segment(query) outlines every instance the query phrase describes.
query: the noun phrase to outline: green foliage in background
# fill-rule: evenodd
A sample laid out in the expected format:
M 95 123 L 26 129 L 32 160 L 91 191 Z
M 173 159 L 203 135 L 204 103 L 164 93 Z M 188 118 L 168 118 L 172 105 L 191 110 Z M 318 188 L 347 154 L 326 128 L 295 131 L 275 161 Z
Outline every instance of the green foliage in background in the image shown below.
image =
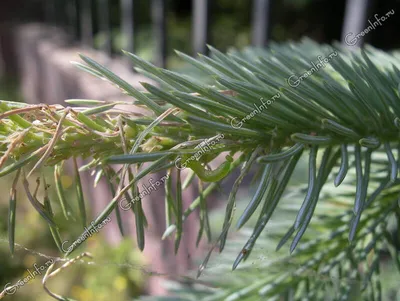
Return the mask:
M 90 252 L 95 259 L 96 264 L 92 265 L 82 262 L 65 271 L 50 281 L 50 287 L 59 293 L 68 295 L 81 301 L 108 300 L 112 299 L 125 300 L 143 293 L 143 288 L 145 284 L 146 276 L 140 268 L 144 261 L 138 250 L 132 247 L 133 241 L 125 237 L 117 247 L 111 247 L 101 235 L 94 235 L 87 240 L 85 251 Z M 29 275 L 27 270 L 34 271 L 34 264 L 41 266 L 48 260 L 40 256 L 37 252 L 56 258 L 60 256 L 59 252 L 47 225 L 41 221 L 41 216 L 33 210 L 23 192 L 23 188 L 21 184 L 17 187 L 17 201 L 15 239 L 16 244 L 14 255 L 11 256 L 7 241 L 8 231 L 7 218 L 3 218 L 0 227 L 0 261 L 1 271 L 0 276 L 1 292 L 7 283 L 14 284 Z M 32 295 L 38 300 L 53 300 L 44 290 L 41 282 L 44 272 L 18 289 L 15 293 L 6 296 L 4 300 L 32 300 Z M 53 209 L 57 212 L 55 219 L 64 240 L 74 241 L 81 232 L 80 224 L 64 218 L 60 207 L 57 201 L 53 203 Z M 66 196 L 75 210 L 77 202 L 73 185 L 73 180 L 65 171 L 62 180 Z M 7 217 L 9 209 L 8 193 L 4 193 L 0 198 L 0 208 L 1 216 Z M 1 179 L 1 186 L 6 192 L 14 180 L 12 176 L 6 176 Z M 52 187 L 56 187 L 51 179 L 53 173 L 47 168 L 42 171 Z M 51 189 L 50 198 L 55 201 L 57 197 L 55 189 Z M 38 198 L 42 198 L 43 192 L 39 189 Z
M 326 289 L 337 292 L 332 300 L 381 299 L 382 286 L 379 280 L 382 253 L 390 254 L 392 263 L 400 272 L 399 243 L 400 214 L 398 169 L 399 161 L 400 97 L 399 93 L 400 65 L 398 53 L 389 54 L 369 47 L 351 52 L 338 46 L 319 45 L 307 39 L 299 43 L 272 44 L 268 49 L 247 49 L 224 54 L 211 47 L 211 57 L 201 56 L 197 60 L 178 51 L 179 56 L 208 75 L 207 81 L 159 68 L 132 54 L 126 53 L 139 71 L 158 82 L 159 86 L 143 83 L 146 92 L 139 91 L 100 64 L 83 55 L 78 67 L 119 87 L 124 93 L 133 97 L 132 105 L 147 109 L 147 114 L 130 113 L 117 107 L 120 103 L 105 104 L 97 101 L 69 100 L 82 107 L 67 108 L 57 105 L 28 106 L 10 102 L 1 102 L 2 167 L 0 176 L 22 169 L 20 179 L 32 205 L 51 229 L 57 243 L 57 226 L 51 211 L 32 194 L 27 177 L 45 165 L 57 166 L 71 157 L 93 158 L 78 170 L 94 170 L 96 182 L 105 176 L 116 194 L 93 224 L 98 225 L 117 209 L 122 198 L 133 200 L 132 213 L 135 217 L 137 245 L 142 251 L 145 245 L 144 230 L 147 226 L 137 186 L 139 180 L 148 174 L 160 171 L 177 174 L 177 181 L 165 180 L 166 229 L 164 239 L 174 235 L 176 252 L 179 247 L 185 220 L 197 207 L 201 213 L 199 238 L 205 237 L 211 242 L 211 228 L 205 200 L 224 178 L 240 170 L 226 203 L 226 210 L 222 227 L 213 247 L 223 251 L 236 214 L 236 192 L 252 167 L 258 167 L 258 187 L 235 223 L 236 230 L 250 225 L 251 218 L 257 218 L 236 258 L 230 258 L 233 269 L 247 267 L 256 244 L 269 249 L 276 246 L 288 248 L 292 256 L 272 256 L 262 263 L 264 269 L 274 271 L 257 276 L 244 268 L 233 278 L 220 278 L 220 289 L 202 293 L 207 300 L 257 300 L 261 297 L 277 300 L 326 300 Z M 299 189 L 288 184 L 301 157 L 308 159 L 307 188 Z M 184 212 L 182 205 L 182 190 L 188 185 L 199 185 L 200 194 Z M 273 235 L 261 236 L 280 210 L 286 210 L 280 219 L 282 223 Z M 86 210 L 78 189 L 79 221 L 86 226 Z M 68 203 L 60 197 L 65 219 L 73 215 Z M 250 278 L 249 287 L 235 280 L 240 274 Z M 212 253 L 212 249 L 199 268 L 198 276 L 204 271 Z M 219 154 L 222 161 L 218 167 L 210 170 L 209 166 Z M 192 173 L 181 181 L 181 168 L 188 168 Z M 114 164 L 124 164 L 116 173 L 109 167 Z M 282 202 L 287 198 L 295 200 L 285 209 Z M 63 255 L 68 258 L 77 247 Z M 290 198 L 284 191 L 294 191 Z M 15 225 L 10 223 L 10 234 Z M 294 263 L 293 271 L 288 263 Z

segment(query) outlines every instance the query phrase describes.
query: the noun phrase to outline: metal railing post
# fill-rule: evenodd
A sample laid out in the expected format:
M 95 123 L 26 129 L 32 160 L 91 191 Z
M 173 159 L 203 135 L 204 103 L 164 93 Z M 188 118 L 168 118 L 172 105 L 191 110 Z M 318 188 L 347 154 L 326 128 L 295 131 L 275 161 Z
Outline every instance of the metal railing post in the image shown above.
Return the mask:
M 98 0 L 97 4 L 98 10 L 98 22 L 99 30 L 103 35 L 104 33 L 105 40 L 103 45 L 102 46 L 102 50 L 108 54 L 109 55 L 113 54 L 112 53 L 112 44 L 111 35 L 110 14 L 110 9 L 109 0 Z
M 78 9 L 77 0 L 67 0 L 67 4 L 66 11 L 67 16 L 68 30 L 70 34 L 73 38 L 79 38 L 78 14 Z
M 56 20 L 55 15 L 55 0 L 45 0 L 44 3 L 44 9 L 45 17 L 45 21 L 50 24 L 54 24 Z
M 193 33 L 192 40 L 194 55 L 198 53 L 207 54 L 207 43 L 209 43 L 209 20 L 210 0 L 193 0 L 192 3 L 193 10 L 192 33 Z
M 269 32 L 269 23 L 270 9 L 272 0 L 253 0 L 253 9 L 252 16 L 253 20 L 252 29 L 252 45 L 258 47 L 264 47 L 267 45 Z
M 135 49 L 135 42 L 134 35 L 135 31 L 134 16 L 135 9 L 134 8 L 134 0 L 121 0 L 121 29 L 123 38 L 125 42 L 123 48 L 128 51 L 133 53 Z
M 364 37 L 360 37 L 353 46 L 351 40 L 359 33 L 364 30 L 367 20 L 367 14 L 368 8 L 370 4 L 370 0 L 347 0 L 346 3 L 344 20 L 343 25 L 341 38 L 341 42 L 349 47 L 356 46 L 354 47 L 362 46 L 364 42 Z
M 166 12 L 166 0 L 152 0 L 152 16 L 155 44 L 154 61 L 156 65 L 163 68 L 166 66 L 167 52 L 166 33 L 167 35 Z
M 82 43 L 87 46 L 92 47 L 93 45 L 93 34 L 92 13 L 92 1 L 90 0 L 80 0 L 80 29 L 81 35 L 80 33 Z

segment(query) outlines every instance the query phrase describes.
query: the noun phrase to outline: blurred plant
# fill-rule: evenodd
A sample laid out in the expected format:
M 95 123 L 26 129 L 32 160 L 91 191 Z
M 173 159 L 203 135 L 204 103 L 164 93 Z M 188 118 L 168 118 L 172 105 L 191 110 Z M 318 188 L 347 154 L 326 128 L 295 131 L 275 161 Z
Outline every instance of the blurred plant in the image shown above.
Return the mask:
M 223 291 L 207 300 L 246 298 L 253 301 L 258 295 L 272 298 L 325 300 L 323 277 L 307 277 L 310 269 L 332 277 L 347 278 L 347 283 L 340 287 L 337 298 L 354 300 L 355 295 L 373 299 L 381 295 L 379 254 L 388 249 L 395 265 L 400 269 L 398 238 L 400 218 L 398 169 L 400 153 L 395 156 L 391 148 L 399 146 L 400 111 L 399 92 L 400 73 L 398 56 L 385 53 L 372 48 L 350 52 L 337 46 L 319 45 L 305 39 L 300 43 L 272 44 L 268 50 L 248 49 L 224 54 L 210 46 L 212 57 L 200 56 L 199 60 L 178 52 L 179 57 L 211 76 L 207 84 L 195 78 L 158 68 L 135 55 L 126 53 L 138 70 L 158 82 L 159 86 L 142 83 L 147 92 L 141 92 L 90 58 L 81 56 L 86 64 L 74 63 L 80 68 L 115 85 L 135 99 L 132 105 L 148 109 L 148 114 L 143 115 L 118 109 L 118 104 L 84 100 L 68 100 L 72 104 L 98 106 L 66 108 L 58 105 L 23 105 L 11 102 L 0 102 L 2 152 L 0 176 L 22 169 L 21 177 L 27 195 L 32 205 L 53 230 L 57 242 L 57 225 L 48 207 L 43 205 L 30 190 L 27 178 L 44 164 L 55 166 L 72 157 L 92 158 L 90 163 L 78 170 L 95 169 L 95 183 L 105 176 L 115 196 L 87 230 L 101 224 L 117 207 L 121 198 L 134 199 L 138 194 L 137 184 L 145 175 L 163 170 L 177 174 L 177 181 L 166 180 L 166 198 L 167 225 L 164 238 L 175 233 L 175 251 L 179 248 L 184 221 L 196 208 L 201 211 L 199 241 L 204 234 L 211 241 L 208 212 L 205 200 L 224 178 L 240 167 L 240 172 L 229 196 L 222 230 L 214 246 L 223 251 L 236 209 L 236 194 L 241 182 L 254 164 L 259 166 L 259 182 L 257 190 L 238 220 L 236 227 L 240 230 L 256 212 L 260 213 L 250 236 L 233 263 L 233 270 L 250 256 L 255 244 L 277 208 L 300 157 L 308 153 L 309 165 L 307 190 L 300 190 L 305 196 L 289 225 L 279 244 L 281 248 L 290 238 L 290 260 L 301 266 L 292 273 L 287 268 L 287 258 L 264 264 L 269 267 L 278 267 L 279 278 L 266 275 L 242 290 L 232 283 L 226 284 L 233 289 Z M 145 243 L 144 229 L 147 225 L 141 202 L 137 200 L 132 207 L 136 223 L 138 247 L 143 250 Z M 340 189 L 330 189 L 339 195 L 306 233 L 317 206 L 324 206 L 330 200 L 323 195 L 334 174 L 334 186 L 342 185 Z M 200 196 L 183 213 L 181 191 L 189 185 L 194 185 L 195 174 L 199 179 Z M 207 166 L 220 154 L 229 154 L 226 161 L 213 171 Z M 85 225 L 86 216 L 84 204 L 78 189 L 80 220 Z M 65 218 L 71 217 L 68 203 L 58 191 Z M 181 168 L 189 168 L 193 172 L 181 183 Z M 211 250 L 199 268 L 198 275 L 204 270 L 211 255 Z M 123 168 L 114 174 L 111 164 L 124 164 Z M 195 156 L 205 145 L 209 146 L 205 154 Z M 392 233 L 387 229 L 391 219 L 395 220 Z M 364 284 L 355 288 L 348 284 L 353 281 Z M 198 161 L 186 163 L 193 154 Z M 347 175 L 351 186 L 342 184 Z M 29 163 L 35 160 L 34 166 L 27 169 Z M 174 196 L 171 191 L 174 185 L 177 189 Z M 10 234 L 15 225 L 10 223 Z M 79 176 L 75 180 L 79 189 Z M 70 256 L 71 250 L 63 255 Z
M 87 240 L 85 250 L 94 256 L 97 264 L 90 264 L 78 263 L 57 277 L 49 281 L 49 287 L 62 294 L 68 294 L 80 301 L 107 300 L 114 298 L 122 300 L 142 294 L 146 277 L 141 266 L 144 261 L 138 249 L 132 249 L 132 242 L 129 238 L 122 240 L 118 247 L 110 247 L 101 235 L 94 235 Z M 38 255 L 37 250 L 57 260 L 59 252 L 47 224 L 41 222 L 41 216 L 31 209 L 29 202 L 23 192 L 23 186 L 20 182 L 17 188 L 18 205 L 15 212 L 17 223 L 15 231 L 15 240 L 18 244 L 11 259 L 7 241 L 3 238 L 7 237 L 7 219 L 3 218 L 0 229 L 0 264 L 1 268 L 0 278 L 1 292 L 7 283 L 14 284 L 28 275 L 27 269 L 34 271 L 33 265 L 36 263 L 40 265 L 47 260 Z M 41 284 L 42 275 L 38 276 L 27 285 L 19 289 L 13 294 L 7 296 L 6 300 L 32 300 L 32 296 L 39 300 L 50 300 Z M 55 213 L 54 219 L 59 227 L 60 233 L 63 238 L 73 240 L 81 234 L 82 229 L 80 223 L 73 222 L 72 218 L 66 220 L 63 216 L 61 207 L 58 202 L 53 202 L 52 206 Z M 73 186 L 73 179 L 63 170 L 62 180 L 62 187 L 66 198 L 77 213 L 75 190 Z M 0 213 L 5 217 L 9 209 L 8 196 L 5 194 L 0 197 Z M 13 178 L 9 175 L 2 178 L 1 186 L 3 190 L 13 184 Z M 49 179 L 54 174 L 46 167 L 42 172 Z M 52 189 L 50 195 L 51 200 L 57 200 L 57 192 Z M 37 196 L 40 200 L 43 196 L 43 191 L 39 189 Z M 47 181 L 51 187 L 55 187 L 54 181 Z

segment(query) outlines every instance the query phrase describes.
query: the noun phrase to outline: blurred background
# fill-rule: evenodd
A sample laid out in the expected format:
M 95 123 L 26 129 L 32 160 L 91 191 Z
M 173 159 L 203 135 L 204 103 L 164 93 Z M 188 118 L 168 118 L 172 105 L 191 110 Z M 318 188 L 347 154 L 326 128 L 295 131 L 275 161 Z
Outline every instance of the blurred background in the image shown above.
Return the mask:
M 358 33 L 368 26 L 368 20 L 374 22 L 375 15 L 383 16 L 393 9 L 395 13 L 380 26 L 366 35 L 355 47 L 367 43 L 385 50 L 397 49 L 400 45 L 397 35 L 400 22 L 400 0 L 341 0 L 337 1 L 315 0 L 191 0 L 0 0 L 0 99 L 33 103 L 64 103 L 65 99 L 80 98 L 112 100 L 124 98 L 119 90 L 81 72 L 71 65 L 70 61 L 79 61 L 78 53 L 83 53 L 101 62 L 135 86 L 139 86 L 139 81 L 148 80 L 135 73 L 130 62 L 122 57 L 121 49 L 133 52 L 159 66 L 195 75 L 202 76 L 179 60 L 174 53 L 175 49 L 188 54 L 207 53 L 207 43 L 224 52 L 232 47 L 242 49 L 249 46 L 264 47 L 271 41 L 280 42 L 308 37 L 320 43 L 343 42 L 347 33 Z M 172 253 L 170 244 L 159 242 L 165 222 L 159 220 L 164 210 L 161 206 L 150 201 L 147 210 L 152 213 L 154 229 L 149 235 L 148 244 L 143 255 L 137 250 L 133 232 L 122 239 L 114 222 L 98 235 L 89 238 L 84 249 L 94 254 L 96 265 L 81 264 L 73 267 L 54 280 L 51 285 L 54 290 L 82 301 L 99 300 L 133 300 L 142 294 L 166 294 L 155 274 L 182 275 L 197 263 L 196 258 L 201 258 L 202 251 L 195 253 L 195 238 L 190 238 L 190 233 L 197 233 L 195 227 L 189 227 L 183 250 L 167 264 L 161 255 L 162 251 Z M 1 178 L 0 213 L 0 288 L 8 283 L 13 284 L 27 275 L 27 269 L 32 270 L 35 263 L 42 264 L 48 260 L 36 252 L 58 257 L 58 253 L 47 227 L 22 196 L 18 203 L 16 241 L 29 250 L 18 247 L 14 256 L 10 256 L 7 240 L 8 191 L 12 178 Z M 42 289 L 38 278 L 21 287 L 14 295 L 5 296 L 7 300 L 52 300 Z M 91 206 L 93 216 L 103 208 L 109 199 L 102 188 L 92 189 L 93 178 L 88 175 L 82 178 L 85 183 L 85 195 Z M 63 187 L 70 195 L 71 204 L 76 204 L 72 176 L 67 170 L 63 177 Z M 65 220 L 60 230 L 72 239 L 79 235 L 81 230 Z M 218 232 L 225 207 L 215 205 L 214 232 Z M 219 193 L 214 196 L 214 200 L 226 200 L 231 184 L 229 180 Z M 185 202 L 190 203 L 196 191 L 188 191 Z M 241 202 L 246 202 L 249 193 L 243 190 Z M 161 192 L 150 196 L 154 199 L 163 198 Z M 51 169 L 44 171 L 51 178 Z M 50 197 L 57 198 L 54 192 Z

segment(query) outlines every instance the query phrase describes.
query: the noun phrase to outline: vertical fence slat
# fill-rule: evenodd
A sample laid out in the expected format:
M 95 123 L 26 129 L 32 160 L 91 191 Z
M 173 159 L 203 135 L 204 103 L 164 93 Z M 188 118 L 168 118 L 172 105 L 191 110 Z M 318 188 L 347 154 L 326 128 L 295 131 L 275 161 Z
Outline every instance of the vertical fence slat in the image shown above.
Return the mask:
M 83 44 L 90 47 L 93 46 L 93 34 L 92 13 L 92 1 L 90 0 L 80 0 L 80 23 L 81 39 Z
M 253 11 L 252 16 L 253 20 L 252 29 L 252 44 L 257 47 L 265 47 L 268 41 L 269 21 L 270 9 L 272 0 L 253 0 Z
M 166 0 L 152 0 L 152 18 L 154 34 L 155 42 L 154 57 L 154 61 L 157 66 L 164 68 L 166 65 L 167 52 L 166 43 L 167 26 L 166 21 Z
M 193 35 L 192 39 L 194 55 L 198 53 L 202 53 L 203 54 L 207 53 L 207 49 L 206 44 L 209 43 L 209 18 L 210 0 L 192 0 L 193 14 L 192 31 Z
M 121 0 L 121 29 L 124 42 L 124 49 L 128 51 L 133 53 L 135 49 L 135 42 L 134 35 L 135 31 L 134 22 L 134 0 Z
M 349 41 L 353 39 L 357 34 L 364 30 L 366 24 L 367 18 L 367 11 L 371 0 L 347 0 L 346 4 L 343 28 L 342 29 L 342 33 L 341 40 L 343 44 L 349 46 L 353 46 Z M 365 40 L 361 37 L 355 46 L 361 46 Z
M 104 43 L 102 46 L 102 50 L 108 54 L 109 55 L 113 54 L 112 53 L 111 35 L 110 14 L 109 10 L 110 6 L 109 4 L 109 0 L 98 0 L 97 6 L 98 8 L 98 24 L 100 32 L 104 35 L 105 41 L 104 39 Z

